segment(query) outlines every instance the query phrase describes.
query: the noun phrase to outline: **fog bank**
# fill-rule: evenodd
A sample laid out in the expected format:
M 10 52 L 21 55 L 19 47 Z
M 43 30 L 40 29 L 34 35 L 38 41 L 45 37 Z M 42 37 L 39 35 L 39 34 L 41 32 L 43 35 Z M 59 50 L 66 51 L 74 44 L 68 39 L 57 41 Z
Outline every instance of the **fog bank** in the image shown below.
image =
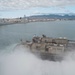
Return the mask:
M 14 46 L 16 45 L 12 45 L 8 47 L 3 50 L 0 50 L 0 75 L 75 75 L 75 54 L 74 52 L 70 52 L 66 55 L 65 59 L 60 62 L 59 61 L 53 62 L 55 61 L 43 60 L 41 59 L 29 52 L 30 51 L 22 46 L 16 47 Z

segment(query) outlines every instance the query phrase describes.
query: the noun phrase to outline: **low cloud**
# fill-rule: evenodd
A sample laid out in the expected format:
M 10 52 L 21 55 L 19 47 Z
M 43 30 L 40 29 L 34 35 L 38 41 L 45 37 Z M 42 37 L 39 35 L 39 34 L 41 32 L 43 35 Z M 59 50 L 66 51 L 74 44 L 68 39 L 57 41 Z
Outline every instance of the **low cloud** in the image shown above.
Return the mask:
M 38 57 L 34 55 L 31 53 L 30 52 L 30 51 L 23 46 L 18 46 L 20 45 L 15 46 L 16 44 L 12 45 L 11 45 L 3 50 L 0 50 L 0 75 L 75 75 L 75 52 L 73 52 L 67 53 L 65 60 L 60 61 L 62 62 L 57 61 L 57 62 L 46 60 L 42 60 Z
M 75 0 L 0 0 L 0 10 L 4 10 L 13 9 L 24 9 L 32 7 L 43 7 L 54 6 L 58 6 L 71 5 L 75 5 Z

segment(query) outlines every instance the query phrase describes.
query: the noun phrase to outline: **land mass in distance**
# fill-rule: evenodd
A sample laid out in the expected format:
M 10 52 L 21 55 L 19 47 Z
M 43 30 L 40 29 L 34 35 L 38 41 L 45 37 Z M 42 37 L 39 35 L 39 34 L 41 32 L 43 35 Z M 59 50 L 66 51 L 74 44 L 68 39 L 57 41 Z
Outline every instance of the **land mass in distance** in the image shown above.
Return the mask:
M 53 21 L 57 21 L 66 20 L 64 21 L 69 20 L 75 20 L 75 14 L 70 14 L 72 15 L 68 14 L 63 14 L 65 15 L 59 14 L 48 14 L 46 15 L 39 15 L 29 16 L 27 18 L 24 14 L 24 17 L 14 18 L 0 18 L 0 25 L 6 25 L 11 24 L 24 23 L 37 22 L 42 22 Z

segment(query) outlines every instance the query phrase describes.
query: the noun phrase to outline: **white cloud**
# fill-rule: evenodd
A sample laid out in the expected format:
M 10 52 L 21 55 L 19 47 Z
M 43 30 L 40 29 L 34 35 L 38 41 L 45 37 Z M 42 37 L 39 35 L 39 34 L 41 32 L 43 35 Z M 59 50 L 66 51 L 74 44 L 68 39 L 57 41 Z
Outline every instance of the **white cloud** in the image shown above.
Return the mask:
M 14 9 L 23 9 L 33 7 L 39 7 L 42 6 L 40 7 L 53 6 L 58 6 L 71 5 L 75 5 L 75 0 L 0 0 L 0 10 Z

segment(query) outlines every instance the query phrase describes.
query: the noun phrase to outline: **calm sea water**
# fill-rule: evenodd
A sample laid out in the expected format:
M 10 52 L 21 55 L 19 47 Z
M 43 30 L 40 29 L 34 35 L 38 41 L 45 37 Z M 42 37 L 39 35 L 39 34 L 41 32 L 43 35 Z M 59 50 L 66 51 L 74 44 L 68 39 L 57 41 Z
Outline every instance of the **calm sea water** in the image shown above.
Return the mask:
M 31 40 L 31 39 L 35 33 L 37 36 L 42 36 L 40 35 L 44 34 L 50 37 L 67 37 L 69 39 L 74 39 L 75 41 L 75 21 L 53 21 L 51 22 L 37 22 L 25 24 L 20 24 L 10 25 L 0 26 L 0 48 L 3 48 L 11 44 L 19 43 L 21 39 L 26 40 Z
M 24 47 L 23 46 L 19 46 L 15 47 L 15 44 L 22 42 L 20 41 L 21 39 L 26 40 L 31 40 L 31 39 L 35 33 L 38 36 L 42 36 L 40 35 L 45 34 L 50 37 L 67 37 L 69 39 L 74 39 L 75 41 L 75 21 L 54 21 L 52 22 L 40 22 L 24 24 L 18 24 L 12 25 L 0 26 L 0 75 L 75 75 L 75 49 L 74 51 L 72 50 L 73 52 L 66 53 L 66 55 L 65 55 L 63 60 L 60 63 L 59 61 L 53 62 L 55 61 L 42 60 L 31 53 Z

